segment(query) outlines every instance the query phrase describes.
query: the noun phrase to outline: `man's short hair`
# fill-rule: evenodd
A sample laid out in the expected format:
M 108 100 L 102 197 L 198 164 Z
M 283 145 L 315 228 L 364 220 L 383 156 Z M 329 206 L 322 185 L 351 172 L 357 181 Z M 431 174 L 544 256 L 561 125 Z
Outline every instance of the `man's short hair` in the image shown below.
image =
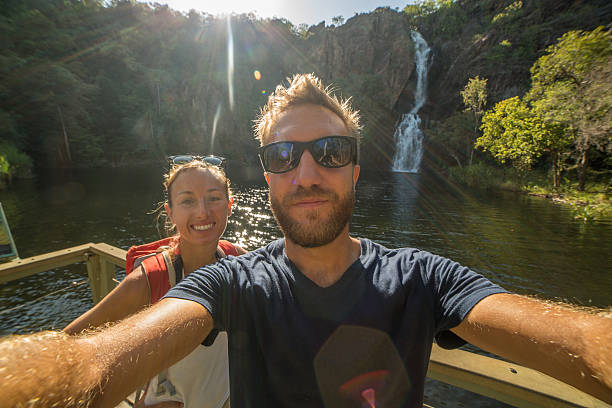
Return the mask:
M 281 114 L 299 105 L 310 104 L 323 106 L 338 116 L 344 123 L 348 131 L 348 135 L 356 138 L 358 147 L 360 136 L 359 113 L 350 106 L 350 99 L 340 99 L 334 94 L 332 88 L 323 86 L 320 79 L 313 74 L 296 74 L 286 79 L 290 86 L 278 85 L 266 104 L 260 111 L 255 121 L 254 128 L 255 135 L 262 146 L 268 141 L 271 133 Z

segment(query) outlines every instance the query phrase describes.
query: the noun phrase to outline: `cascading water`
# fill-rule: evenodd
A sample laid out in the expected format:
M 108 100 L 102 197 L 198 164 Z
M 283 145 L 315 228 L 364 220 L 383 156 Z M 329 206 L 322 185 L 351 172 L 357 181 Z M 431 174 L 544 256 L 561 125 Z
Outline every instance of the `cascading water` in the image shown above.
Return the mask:
M 418 172 L 423 152 L 422 141 L 423 143 L 423 134 L 419 127 L 421 122 L 418 112 L 425 103 L 426 97 L 427 75 L 430 49 L 420 33 L 413 31 L 411 37 L 415 44 L 415 61 L 417 76 L 417 82 L 414 106 L 410 112 L 402 115 L 402 119 L 395 132 L 394 137 L 396 141 L 396 149 L 393 160 L 393 165 L 392 170 L 398 172 L 409 172 L 414 173 Z

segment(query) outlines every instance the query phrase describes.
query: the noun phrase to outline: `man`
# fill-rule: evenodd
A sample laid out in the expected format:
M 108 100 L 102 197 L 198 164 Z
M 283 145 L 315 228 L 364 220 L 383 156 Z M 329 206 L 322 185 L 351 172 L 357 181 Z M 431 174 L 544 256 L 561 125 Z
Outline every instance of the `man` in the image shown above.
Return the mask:
M 195 348 L 213 330 L 227 330 L 229 338 L 231 398 L 232 407 L 289 406 L 320 407 L 369 406 L 422 407 L 424 379 L 433 339 L 453 347 L 465 341 L 558 378 L 608 402 L 612 402 L 612 320 L 510 294 L 475 273 L 451 261 L 414 249 L 389 250 L 366 239 L 351 238 L 348 227 L 354 204 L 354 188 L 359 176 L 358 117 L 348 104 L 331 96 L 314 75 L 295 75 L 286 89 L 280 85 L 262 110 L 256 128 L 272 209 L 286 238 L 244 256 L 228 259 L 194 272 L 155 306 L 110 328 L 75 340 L 51 333 L 22 337 L 0 344 L 0 387 L 9 405 L 89 404 L 111 407 L 139 385 Z

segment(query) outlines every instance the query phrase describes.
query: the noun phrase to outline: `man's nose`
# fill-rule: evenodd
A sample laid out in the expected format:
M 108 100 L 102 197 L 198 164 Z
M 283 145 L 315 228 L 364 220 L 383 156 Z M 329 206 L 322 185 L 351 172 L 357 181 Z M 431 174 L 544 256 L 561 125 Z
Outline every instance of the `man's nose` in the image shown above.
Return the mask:
M 305 150 L 295 171 L 293 180 L 293 184 L 304 187 L 308 187 L 320 184 L 322 176 L 321 171 L 322 168 L 316 162 L 309 151 Z

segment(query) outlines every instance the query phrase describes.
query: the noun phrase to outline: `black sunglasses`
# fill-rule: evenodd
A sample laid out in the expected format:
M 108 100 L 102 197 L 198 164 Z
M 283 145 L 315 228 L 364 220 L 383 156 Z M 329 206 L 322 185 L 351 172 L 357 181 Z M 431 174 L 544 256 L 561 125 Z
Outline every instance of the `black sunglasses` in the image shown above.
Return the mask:
M 259 148 L 259 157 L 264 170 L 270 173 L 285 173 L 297 167 L 303 154 L 304 150 L 308 149 L 313 158 L 319 165 L 329 168 L 338 168 L 343 167 L 352 162 L 357 163 L 357 146 L 355 137 L 343 136 L 329 136 L 307 142 L 301 142 L 285 141 L 272 143 Z
M 211 155 L 206 156 L 192 155 L 177 155 L 173 156 L 169 156 L 168 160 L 170 164 L 178 165 L 185 164 L 191 162 L 195 160 L 207 163 L 207 164 L 219 167 L 223 167 L 225 163 L 226 159 L 222 157 Z

